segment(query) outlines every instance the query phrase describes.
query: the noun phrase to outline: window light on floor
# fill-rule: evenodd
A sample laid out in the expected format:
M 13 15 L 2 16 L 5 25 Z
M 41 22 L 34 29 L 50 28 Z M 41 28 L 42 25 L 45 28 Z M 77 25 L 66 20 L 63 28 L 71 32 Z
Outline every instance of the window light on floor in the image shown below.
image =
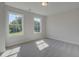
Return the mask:
M 43 40 L 40 40 L 35 42 L 37 46 L 40 51 L 50 46 Z

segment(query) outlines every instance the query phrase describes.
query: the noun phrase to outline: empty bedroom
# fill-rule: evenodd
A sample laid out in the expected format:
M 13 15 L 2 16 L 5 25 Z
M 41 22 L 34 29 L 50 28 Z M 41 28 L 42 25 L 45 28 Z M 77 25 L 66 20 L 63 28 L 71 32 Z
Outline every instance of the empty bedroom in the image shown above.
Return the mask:
M 0 2 L 0 57 L 79 57 L 79 2 Z

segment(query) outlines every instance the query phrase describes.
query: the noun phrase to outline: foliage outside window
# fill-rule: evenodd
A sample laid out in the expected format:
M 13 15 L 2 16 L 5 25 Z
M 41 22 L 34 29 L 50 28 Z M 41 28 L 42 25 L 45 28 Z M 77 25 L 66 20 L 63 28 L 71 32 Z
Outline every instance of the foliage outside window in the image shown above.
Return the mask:
M 41 22 L 40 18 L 34 18 L 34 32 L 40 32 L 41 27 L 40 24 L 41 26 Z
M 9 13 L 9 34 L 16 34 L 14 35 L 18 34 L 17 35 L 22 33 L 23 28 L 22 30 L 22 24 L 23 16 L 19 14 L 11 13 Z

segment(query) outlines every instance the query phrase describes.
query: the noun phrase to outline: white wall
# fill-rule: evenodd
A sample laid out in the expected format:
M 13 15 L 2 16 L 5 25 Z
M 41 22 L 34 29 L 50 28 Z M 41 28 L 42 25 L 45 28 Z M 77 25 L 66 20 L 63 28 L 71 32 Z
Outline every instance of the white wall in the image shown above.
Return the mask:
M 26 42 L 31 40 L 40 39 L 40 38 L 45 38 L 45 20 L 46 20 L 46 17 L 38 14 L 35 14 L 35 13 L 27 12 L 27 11 L 25 11 L 15 8 L 9 6 L 6 6 L 5 11 L 6 11 L 6 16 L 9 15 L 7 14 L 8 13 L 8 11 L 14 11 L 14 12 L 21 13 L 21 14 L 24 14 L 24 35 L 21 36 L 13 36 L 13 37 L 10 37 L 7 35 L 8 33 L 7 33 L 8 30 L 6 30 L 8 27 L 7 26 L 9 25 L 7 24 L 8 19 L 6 19 L 6 29 L 5 30 L 6 30 L 6 37 L 7 39 L 6 39 L 6 46 L 11 46 L 11 45 L 18 44 L 18 43 Z M 42 21 L 42 33 L 37 33 L 36 35 L 33 31 L 34 28 L 33 26 L 34 20 L 33 21 L 34 17 L 40 17 Z M 7 18 L 7 17 L 6 18 Z
M 5 35 L 5 14 L 4 7 L 4 3 L 1 3 L 0 1 L 0 53 L 4 51 L 5 51 L 5 38 L 6 40 Z
M 54 15 L 52 15 L 48 16 L 47 22 L 46 26 L 47 24 L 47 31 L 46 29 L 47 33 L 47 37 L 52 39 L 61 40 L 67 42 L 74 43 L 75 44 L 79 44 L 79 9 L 75 9 L 65 12 Z

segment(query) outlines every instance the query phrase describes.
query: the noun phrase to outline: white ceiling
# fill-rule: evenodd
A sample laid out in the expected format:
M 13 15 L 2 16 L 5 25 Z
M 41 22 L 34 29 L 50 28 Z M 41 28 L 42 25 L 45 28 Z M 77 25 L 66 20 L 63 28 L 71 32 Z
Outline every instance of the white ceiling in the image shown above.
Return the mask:
M 36 13 L 43 15 L 47 15 L 54 14 L 67 11 L 75 8 L 79 8 L 79 2 L 48 2 L 48 6 L 47 7 L 43 7 L 41 6 L 41 2 L 6 2 L 6 4 L 11 6 L 14 7 L 24 10 L 30 11 Z

